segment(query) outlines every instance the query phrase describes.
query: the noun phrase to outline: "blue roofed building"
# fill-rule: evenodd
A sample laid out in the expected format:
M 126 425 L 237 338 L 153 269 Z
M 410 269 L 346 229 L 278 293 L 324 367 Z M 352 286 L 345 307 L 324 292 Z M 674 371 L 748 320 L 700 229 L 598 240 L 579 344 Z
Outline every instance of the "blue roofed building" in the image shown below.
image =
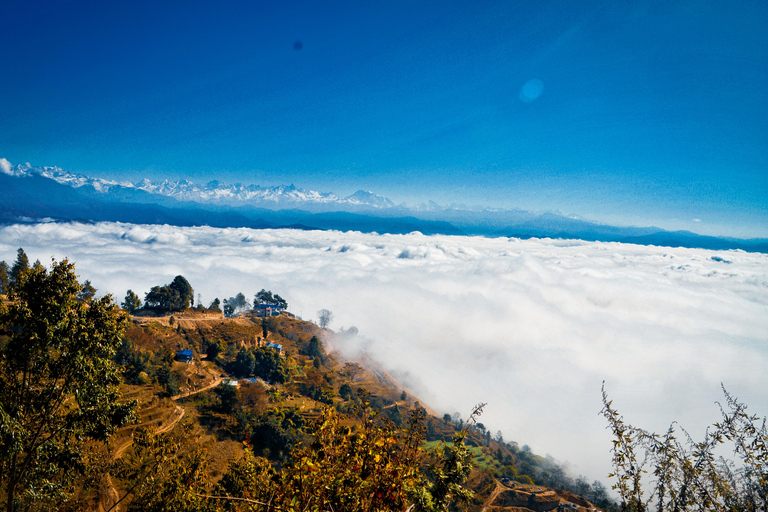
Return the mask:
M 190 363 L 193 359 L 193 354 L 192 350 L 187 349 L 179 351 L 174 358 L 178 361 L 186 363 Z

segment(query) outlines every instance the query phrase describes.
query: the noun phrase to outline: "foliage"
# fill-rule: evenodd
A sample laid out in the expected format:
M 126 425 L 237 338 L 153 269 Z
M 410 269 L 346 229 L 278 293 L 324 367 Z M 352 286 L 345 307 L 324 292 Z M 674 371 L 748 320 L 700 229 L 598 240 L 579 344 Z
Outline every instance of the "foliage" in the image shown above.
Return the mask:
M 351 387 L 348 383 L 343 383 L 339 388 L 338 392 L 339 396 L 345 400 L 350 400 L 355 396 Z
M 241 348 L 233 362 L 228 365 L 228 370 L 239 378 L 252 376 L 261 378 L 270 383 L 283 383 L 287 381 L 289 377 L 289 373 L 284 360 L 274 349 L 263 346 L 255 349 L 251 349 Z
M 228 305 L 230 309 L 228 314 L 245 310 L 251 309 L 251 305 L 243 293 L 239 293 L 234 297 L 230 297 L 229 299 L 225 299 L 225 309 Z
M 82 302 L 90 301 L 95 295 L 97 290 L 91 284 L 90 280 L 86 280 L 83 284 L 81 290 L 78 294 L 78 300 Z
M 194 299 L 194 291 L 188 281 L 183 276 L 179 275 L 168 285 L 152 287 L 145 297 L 145 307 L 158 310 L 163 312 L 182 311 L 190 307 Z
M 321 328 L 327 328 L 330 323 L 333 319 L 333 314 L 330 310 L 322 309 L 318 311 L 319 324 Z
M 430 512 L 447 511 L 450 503 L 455 499 L 462 501 L 467 501 L 472 498 L 473 494 L 470 490 L 463 488 L 461 484 L 467 479 L 472 468 L 472 453 L 465 444 L 468 426 L 475 423 L 486 404 L 478 404 L 473 410 L 464 429 L 458 432 L 450 445 L 444 445 L 438 452 L 438 461 L 430 465 L 430 472 L 433 477 L 432 482 L 424 482 L 413 494 L 416 512 Z
M 122 343 L 118 349 L 114 358 L 115 363 L 122 367 L 123 376 L 126 382 L 136 385 L 143 384 L 156 373 L 155 368 L 152 363 L 154 355 L 151 351 L 137 349 L 130 340 L 124 339 Z
M 316 401 L 326 404 L 332 404 L 334 393 L 332 388 L 329 384 L 324 373 L 316 371 L 310 371 L 300 386 L 302 394 L 311 398 Z
M 761 422 L 758 417 L 747 413 L 747 407 L 723 389 L 728 408 L 721 407 L 722 421 L 706 431 L 703 441 L 696 442 L 683 430 L 673 423 L 663 436 L 628 425 L 614 408 L 603 388 L 603 413 L 613 434 L 613 471 L 611 475 L 616 481 L 613 487 L 620 493 L 623 510 L 642 511 L 652 508 L 661 511 L 711 510 L 748 512 L 765 510 L 768 505 L 768 432 L 765 418 Z M 715 456 L 715 450 L 727 442 L 731 443 L 737 461 Z M 651 475 L 650 488 L 646 496 L 646 473 Z M 686 441 L 679 441 L 678 428 Z
M 159 368 L 156 374 L 158 383 L 163 387 L 169 396 L 173 396 L 180 393 L 181 377 L 168 366 L 164 365 Z
M 0 305 L 0 326 L 3 336 L 0 345 L 0 503 L 9 510 L 44 509 L 62 501 L 75 490 L 75 478 L 89 472 L 88 456 L 90 441 L 104 441 L 118 428 L 134 418 L 136 403 L 120 403 L 119 385 L 121 381 L 118 367 L 110 360 L 120 343 L 127 319 L 109 296 L 86 303 L 77 301 L 81 290 L 74 272 L 74 265 L 65 260 L 59 263 L 53 262 L 50 272 L 43 268 L 19 272 L 7 304 Z
M 228 371 L 239 378 L 252 376 L 255 363 L 255 358 L 253 354 L 253 351 L 242 347 L 238 352 L 234 361 L 228 365 Z
M 162 435 L 151 429 L 139 427 L 133 436 L 133 452 L 118 460 L 116 475 L 131 484 L 123 499 L 128 501 L 127 511 L 160 512 L 171 510 L 181 512 L 194 512 L 207 510 L 202 500 L 189 490 L 193 489 L 203 491 L 210 487 L 205 475 L 207 460 L 203 452 L 199 451 L 186 452 L 182 449 L 189 432 L 189 427 L 178 428 L 169 434 Z
M 124 301 L 122 304 L 123 309 L 130 314 L 134 313 L 141 308 L 142 304 L 140 299 L 135 292 L 129 289 L 126 294 Z
M 240 429 L 250 443 L 252 448 L 257 455 L 262 455 L 277 461 L 287 461 L 291 452 L 304 437 L 305 420 L 296 407 L 288 407 L 276 406 L 259 415 L 245 414 L 240 417 Z
M 10 286 L 10 269 L 5 261 L 0 261 L 0 294 L 4 294 L 8 293 Z
M 253 351 L 255 360 L 253 373 L 257 377 L 261 378 L 269 383 L 285 383 L 289 377 L 289 373 L 284 360 L 275 349 L 263 346 L 257 348 Z
M 287 510 L 295 511 L 312 510 L 377 511 L 406 510 L 415 488 L 421 484 L 419 465 L 421 452 L 419 445 L 423 438 L 417 417 L 406 429 L 397 429 L 389 422 L 378 417 L 367 410 L 361 411 L 360 426 L 356 429 L 346 426 L 339 415 L 327 407 L 315 424 L 312 442 L 293 451 L 289 462 L 277 473 L 266 460 L 249 454 L 242 460 L 232 464 L 219 485 L 218 494 L 235 498 L 247 498 L 251 500 L 248 510 L 272 511 Z M 227 501 L 227 510 L 243 510 L 241 502 Z
M 302 346 L 299 351 L 300 354 L 308 356 L 323 363 L 325 359 L 325 355 L 321 344 L 319 340 L 316 336 L 312 336 L 306 345 Z
M 284 309 L 288 309 L 288 302 L 277 294 L 273 295 L 271 291 L 263 289 L 257 293 L 254 298 L 254 304 L 259 305 L 266 305 L 277 306 Z
M 23 248 L 19 248 L 17 252 L 17 258 L 12 267 L 11 266 L 10 278 L 10 282 L 11 286 L 15 286 L 18 282 L 19 278 L 22 273 L 30 268 L 29 260 Z

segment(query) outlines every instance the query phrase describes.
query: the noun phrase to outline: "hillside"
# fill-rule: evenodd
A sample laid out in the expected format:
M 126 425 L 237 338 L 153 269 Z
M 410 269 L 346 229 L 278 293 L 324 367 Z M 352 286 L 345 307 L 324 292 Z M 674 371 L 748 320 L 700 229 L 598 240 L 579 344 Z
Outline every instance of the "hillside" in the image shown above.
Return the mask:
M 283 467 L 293 456 L 294 446 L 309 443 L 317 421 L 325 418 L 329 406 L 339 414 L 342 425 L 361 429 L 361 407 L 407 431 L 411 414 L 421 411 L 426 454 L 419 464 L 428 473 L 429 463 L 436 461 L 443 443 L 450 442 L 464 424 L 462 419 L 438 416 L 405 391 L 397 381 L 367 358 L 349 362 L 331 348 L 334 332 L 285 314 L 265 320 L 245 314 L 230 319 L 217 312 L 188 310 L 184 313 L 160 317 L 134 316 L 117 357 L 125 372 L 124 395 L 139 402 L 140 423 L 121 430 L 113 443 L 112 458 L 135 462 L 142 457 L 131 443 L 136 436 L 146 436 L 146 426 L 174 441 L 179 460 L 187 460 L 195 454 L 205 455 L 205 478 L 216 484 L 232 468 L 233 461 L 247 460 L 246 450 L 267 459 L 274 468 Z M 568 507 L 572 510 L 590 510 L 595 507 L 588 499 L 540 485 L 552 480 L 552 473 L 563 472 L 546 460 L 492 435 L 482 423 L 468 424 L 466 443 L 475 460 L 467 484 L 476 494 L 469 502 L 452 506 L 457 510 L 478 511 L 495 510 L 542 511 Z M 110 510 L 132 510 L 131 500 L 141 501 L 141 492 L 129 492 L 130 477 L 108 476 L 95 509 L 108 511 L 120 497 L 129 496 Z M 278 362 L 285 370 L 274 372 L 269 359 L 252 366 L 251 358 L 281 348 Z M 584 490 L 608 504 L 604 488 L 592 488 L 588 483 Z M 188 363 L 173 360 L 180 350 L 191 350 L 194 358 Z

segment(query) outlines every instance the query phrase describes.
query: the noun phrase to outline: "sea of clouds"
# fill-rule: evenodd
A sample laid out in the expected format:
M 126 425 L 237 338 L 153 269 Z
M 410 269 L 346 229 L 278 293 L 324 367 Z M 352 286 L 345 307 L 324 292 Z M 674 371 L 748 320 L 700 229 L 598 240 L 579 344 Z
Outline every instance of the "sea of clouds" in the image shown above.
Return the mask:
M 334 311 L 333 329 L 357 327 L 361 336 L 337 343 L 336 348 L 351 356 L 360 349 L 374 357 L 439 414 L 459 412 L 465 417 L 476 402 L 489 403 L 481 420 L 491 430 L 570 465 L 571 472 L 604 481 L 610 465 L 610 435 L 601 416 L 601 383 L 629 423 L 662 432 L 676 419 L 697 439 L 720 415 L 715 401 L 723 399 L 720 383 L 762 417 L 768 412 L 768 255 L 733 251 L 718 251 L 565 240 L 369 234 L 313 231 L 192 228 L 104 223 L 86 224 L 14 225 L 0 229 L 0 257 L 12 265 L 18 247 L 23 247 L 32 261 L 70 258 L 82 279 L 90 279 L 101 294 L 111 292 L 120 303 L 129 288 L 143 296 L 154 285 L 168 284 L 178 273 L 185 276 L 206 304 L 242 292 L 249 298 L 264 287 L 288 299 L 291 311 L 306 319 L 316 318 L 319 308 Z

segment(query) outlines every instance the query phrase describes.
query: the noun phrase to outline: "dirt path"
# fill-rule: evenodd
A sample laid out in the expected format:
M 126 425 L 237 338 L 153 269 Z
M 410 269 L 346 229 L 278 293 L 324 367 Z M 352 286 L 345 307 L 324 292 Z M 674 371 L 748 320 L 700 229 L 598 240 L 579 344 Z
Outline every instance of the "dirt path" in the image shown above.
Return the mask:
M 496 482 L 496 488 L 492 492 L 488 499 L 484 502 L 482 507 L 481 512 L 485 512 L 493 503 L 499 495 L 505 490 L 509 489 L 509 488 L 500 483 L 497 479 Z
M 103 485 L 99 492 L 99 500 L 96 508 L 96 512 L 106 512 L 111 510 L 115 512 L 120 512 L 120 508 L 117 504 L 119 498 L 119 494 L 112 481 L 111 476 L 108 472 L 105 476 Z M 185 415 L 186 410 L 180 406 L 177 405 L 172 413 L 171 420 L 157 429 L 155 433 L 162 434 L 171 431 Z M 212 383 L 200 389 L 178 395 L 171 399 L 175 401 L 213 388 L 219 385 L 223 379 L 217 376 Z M 116 449 L 112 459 L 117 459 L 121 457 L 126 450 L 132 445 L 133 439 L 129 438 Z
M 213 388 L 217 386 L 223 382 L 223 379 L 220 377 L 216 377 L 212 383 L 202 388 L 174 396 L 171 399 L 174 401 L 208 390 Z
M 112 510 L 119 512 L 120 508 L 118 503 L 119 499 L 119 494 L 111 479 L 111 475 L 107 473 L 102 487 L 99 491 L 99 499 L 96 510 L 98 512 L 106 512 Z M 186 410 L 179 406 L 176 406 L 172 415 L 172 419 L 167 423 L 155 431 L 160 434 L 171 431 L 185 415 Z M 133 441 L 130 438 L 117 448 L 113 456 L 113 460 L 121 457 L 126 450 L 130 447 Z

